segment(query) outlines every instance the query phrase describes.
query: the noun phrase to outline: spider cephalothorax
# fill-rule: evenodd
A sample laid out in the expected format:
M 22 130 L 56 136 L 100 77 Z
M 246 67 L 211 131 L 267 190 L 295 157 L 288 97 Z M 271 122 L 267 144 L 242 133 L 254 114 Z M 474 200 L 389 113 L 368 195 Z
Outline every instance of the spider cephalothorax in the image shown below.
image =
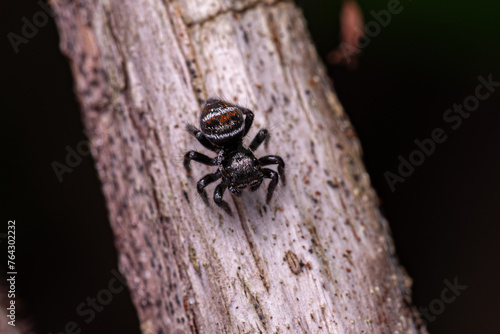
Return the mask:
M 280 177 L 285 186 L 284 161 L 278 156 L 270 155 L 257 159 L 253 153 L 264 140 L 266 148 L 269 138 L 267 129 L 261 129 L 249 146 L 245 148 L 242 143 L 243 137 L 246 136 L 252 124 L 254 116 L 250 110 L 219 99 L 210 98 L 205 102 L 200 117 L 200 125 L 201 131 L 191 125 L 187 125 L 188 132 L 197 138 L 203 146 L 217 153 L 217 157 L 211 158 L 195 151 L 188 151 L 184 157 L 184 165 L 189 177 L 191 173 L 190 161 L 193 160 L 206 165 L 218 166 L 218 170 L 214 173 L 207 175 L 198 181 L 197 187 L 198 193 L 208 205 L 208 197 L 204 188 L 222 177 L 222 182 L 215 188 L 214 199 L 215 203 L 224 209 L 228 214 L 233 215 L 227 202 L 223 200 L 224 191 L 228 188 L 233 195 L 240 196 L 242 189 L 249 187 L 251 191 L 257 190 L 265 177 L 271 179 L 268 189 L 266 201 L 269 204 Z M 261 166 L 278 164 L 278 172 Z

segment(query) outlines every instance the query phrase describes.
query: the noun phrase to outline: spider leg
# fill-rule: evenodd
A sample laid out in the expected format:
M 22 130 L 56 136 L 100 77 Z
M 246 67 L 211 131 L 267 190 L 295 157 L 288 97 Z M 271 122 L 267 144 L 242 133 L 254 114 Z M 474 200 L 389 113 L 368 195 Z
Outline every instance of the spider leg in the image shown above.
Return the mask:
M 192 135 L 206 148 L 213 151 L 217 151 L 219 148 L 210 142 L 200 130 L 194 126 L 190 124 L 187 124 L 186 129 L 191 135 Z
M 245 128 L 243 133 L 243 137 L 246 136 L 250 129 L 252 125 L 254 119 L 254 115 L 252 111 L 246 108 L 244 108 L 240 106 L 237 107 L 240 109 L 245 116 L 246 114 L 245 121 Z
M 273 193 L 278 183 L 278 173 L 270 169 L 265 168 L 261 171 L 263 171 L 264 175 L 265 178 L 269 178 L 272 180 L 269 184 L 266 200 L 266 204 L 269 204 L 272 198 Z
M 187 152 L 184 157 L 184 166 L 187 172 L 188 177 L 192 176 L 191 175 L 191 172 L 190 161 L 193 160 L 203 164 L 212 166 L 217 165 L 217 158 L 210 158 L 207 156 L 198 152 L 194 151 L 190 150 L 192 151 Z
M 251 186 L 250 187 L 250 191 L 254 192 L 254 191 L 258 190 L 262 182 L 262 178 L 259 182 Z
M 234 186 L 229 186 L 229 191 L 234 195 L 238 197 L 240 197 L 242 194 L 241 190 Z
M 232 216 L 232 212 L 227 202 L 223 200 L 223 195 L 228 186 L 228 182 L 227 180 L 223 180 L 216 188 L 214 194 L 214 201 L 217 205 L 225 210 L 228 214 L 228 215 Z
M 286 180 L 284 170 L 285 172 L 285 164 L 281 157 L 273 155 L 269 155 L 263 157 L 259 159 L 259 161 L 263 166 L 273 164 L 278 164 L 278 172 L 281 179 L 283 185 L 286 185 Z
M 198 181 L 197 186 L 197 190 L 199 194 L 202 198 L 204 202 L 208 205 L 208 197 L 206 192 L 204 188 L 210 184 L 221 178 L 221 174 L 219 170 L 217 172 L 212 174 L 208 174 Z
M 268 144 L 270 137 L 267 129 L 261 129 L 252 141 L 249 147 L 250 151 L 255 151 L 265 140 L 265 148 L 267 149 Z

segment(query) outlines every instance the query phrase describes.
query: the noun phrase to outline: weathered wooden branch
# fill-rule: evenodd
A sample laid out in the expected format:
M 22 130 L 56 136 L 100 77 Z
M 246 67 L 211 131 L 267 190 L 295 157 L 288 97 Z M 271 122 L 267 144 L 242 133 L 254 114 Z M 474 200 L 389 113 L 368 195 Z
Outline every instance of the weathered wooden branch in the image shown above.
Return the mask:
M 119 254 L 120 268 L 128 281 L 144 333 L 248 333 L 252 332 L 329 333 L 426 333 L 410 302 L 410 280 L 398 264 L 387 223 L 377 208 L 376 197 L 362 163 L 360 144 L 330 85 L 323 66 L 308 35 L 302 14 L 293 3 L 286 1 L 246 0 L 143 0 L 137 1 L 103 0 L 82 1 L 52 0 L 61 37 L 61 48 L 70 60 L 85 124 L 105 196 Z M 188 179 L 182 165 L 182 155 L 191 148 L 209 154 L 185 129 L 185 123 L 197 123 L 201 102 L 209 96 L 222 96 L 252 109 L 256 117 L 249 139 L 261 128 L 268 127 L 272 135 L 268 151 L 260 147 L 256 155 L 279 154 L 286 160 L 288 185 L 280 188 L 270 206 L 265 204 L 265 188 L 237 199 L 226 192 L 225 196 L 236 214 L 231 218 L 215 205 L 207 208 L 196 192 L 196 180 L 215 168 L 197 164 L 193 166 L 194 180 Z

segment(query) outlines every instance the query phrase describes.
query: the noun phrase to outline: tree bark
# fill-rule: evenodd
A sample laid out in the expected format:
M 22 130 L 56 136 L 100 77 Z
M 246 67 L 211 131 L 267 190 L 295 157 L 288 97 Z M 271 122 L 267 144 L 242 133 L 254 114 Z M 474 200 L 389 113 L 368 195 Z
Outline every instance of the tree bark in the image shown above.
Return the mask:
M 361 160 L 361 148 L 349 121 L 331 88 L 324 68 L 309 37 L 303 15 L 292 2 L 265 0 L 146 0 L 134 1 L 108 0 L 52 0 L 61 39 L 61 49 L 69 58 L 76 83 L 75 87 L 105 197 L 119 255 L 120 269 L 127 279 L 144 333 L 422 333 L 426 332 L 410 301 L 411 281 L 397 261 L 387 222 L 378 211 L 376 196 Z M 288 185 L 279 188 L 271 204 L 265 205 L 267 182 L 255 193 L 246 192 L 241 199 L 225 194 L 235 214 L 233 218 L 214 205 L 206 206 L 196 192 L 196 180 L 216 169 L 193 163 L 193 180 L 188 178 L 182 164 L 183 154 L 191 148 L 209 154 L 185 130 L 185 123 L 197 124 L 202 101 L 211 96 L 220 96 L 254 110 L 256 120 L 248 138 L 252 138 L 260 128 L 267 127 L 271 133 L 269 149 L 259 148 L 256 155 L 279 154 L 285 159 Z

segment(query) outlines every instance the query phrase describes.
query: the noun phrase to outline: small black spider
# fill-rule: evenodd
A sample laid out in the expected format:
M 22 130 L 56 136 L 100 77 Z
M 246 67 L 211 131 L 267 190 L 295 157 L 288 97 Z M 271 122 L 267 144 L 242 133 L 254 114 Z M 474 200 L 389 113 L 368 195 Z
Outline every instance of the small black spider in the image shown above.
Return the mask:
M 184 157 L 184 166 L 190 178 L 191 174 L 190 160 L 194 160 L 205 165 L 218 166 L 217 172 L 205 176 L 197 182 L 197 191 L 208 206 L 208 199 L 205 187 L 222 177 L 222 181 L 216 188 L 214 194 L 214 200 L 217 205 L 225 210 L 230 215 L 233 215 L 227 202 L 223 200 L 223 195 L 227 187 L 235 196 L 241 196 L 241 190 L 249 186 L 251 191 L 257 191 L 265 177 L 271 179 L 268 189 L 266 201 L 269 205 L 280 176 L 283 185 L 287 184 L 284 172 L 285 164 L 280 156 L 270 155 L 257 159 L 252 152 L 256 150 L 264 140 L 266 148 L 269 138 L 267 129 L 260 130 L 247 149 L 243 146 L 242 141 L 250 129 L 254 118 L 253 112 L 247 109 L 219 99 L 211 98 L 205 102 L 200 115 L 200 125 L 201 131 L 192 125 L 187 124 L 187 131 L 195 137 L 205 147 L 217 153 L 217 157 L 212 158 L 192 150 L 186 153 Z M 278 164 L 278 172 L 261 166 Z

